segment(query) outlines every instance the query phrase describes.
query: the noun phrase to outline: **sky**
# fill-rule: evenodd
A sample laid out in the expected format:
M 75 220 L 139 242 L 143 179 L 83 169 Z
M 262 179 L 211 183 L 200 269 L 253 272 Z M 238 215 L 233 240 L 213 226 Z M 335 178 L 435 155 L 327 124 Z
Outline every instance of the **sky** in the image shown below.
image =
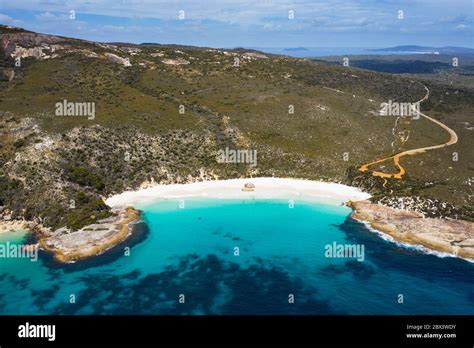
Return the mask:
M 116 42 L 178 44 L 213 47 L 388 47 L 400 45 L 451 46 L 474 47 L 474 0 L 231 0 L 82 0 L 0 0 L 0 23 L 24 28 L 32 31 L 103 42 Z

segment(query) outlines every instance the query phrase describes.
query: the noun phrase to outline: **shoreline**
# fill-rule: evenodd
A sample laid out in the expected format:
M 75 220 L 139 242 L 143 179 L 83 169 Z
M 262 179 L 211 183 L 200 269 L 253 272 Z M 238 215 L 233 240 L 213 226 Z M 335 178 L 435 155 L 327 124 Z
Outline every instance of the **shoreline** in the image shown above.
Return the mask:
M 206 198 L 227 199 L 299 199 L 307 199 L 319 202 L 337 205 L 341 205 L 351 200 L 362 200 L 370 198 L 370 194 L 364 192 L 357 188 L 341 184 L 300 179 L 263 177 L 255 178 L 220 180 L 206 181 L 187 184 L 158 185 L 133 191 L 126 191 L 108 198 L 104 201 L 108 206 L 113 207 L 133 206 L 137 203 L 141 204 L 163 199 Z M 244 187 L 249 183 L 254 184 L 253 188 Z
M 33 227 L 34 223 L 30 221 L 22 220 L 1 220 L 0 223 L 0 235 L 4 233 L 20 230 L 30 231 Z
M 22 220 L 0 221 L 0 233 L 19 229 L 23 229 L 32 235 L 41 249 L 50 254 L 56 262 L 64 264 L 88 259 L 98 256 L 119 245 L 130 237 L 133 231 L 132 224 L 140 220 L 140 212 L 135 205 L 162 199 L 205 198 L 230 199 L 298 199 L 335 205 L 343 205 L 350 200 L 368 199 L 370 195 L 357 188 L 335 183 L 299 179 L 266 177 L 268 178 L 253 178 L 206 181 L 187 184 L 157 185 L 132 191 L 126 191 L 108 198 L 105 202 L 117 215 L 87 226 L 72 232 L 64 227 L 54 231 L 35 222 Z M 252 183 L 251 187 L 246 186 Z
M 117 215 L 87 226 L 77 231 L 71 232 L 64 228 L 53 231 L 34 222 L 21 220 L 0 221 L 0 233 L 17 229 L 24 229 L 33 234 L 42 249 L 51 253 L 58 263 L 70 263 L 91 258 L 102 254 L 124 242 L 133 232 L 132 224 L 140 220 L 140 212 L 137 206 L 159 200 L 194 198 L 237 199 L 297 199 L 334 205 L 346 205 L 352 209 L 351 218 L 365 225 L 368 230 L 378 234 L 381 238 L 408 248 L 416 248 L 422 252 L 435 254 L 440 257 L 452 256 L 474 262 L 474 222 L 459 220 L 426 218 L 413 211 L 397 209 L 369 202 L 370 195 L 358 188 L 336 183 L 299 179 L 266 177 L 238 179 L 205 181 L 187 184 L 157 185 L 132 191 L 126 191 L 103 200 Z
M 457 256 L 453 254 L 446 252 L 433 249 L 420 244 L 410 244 L 407 242 L 398 240 L 389 234 L 381 231 L 373 227 L 369 222 L 359 219 L 351 214 L 350 218 L 353 220 L 363 224 L 365 228 L 371 232 L 376 234 L 382 239 L 386 241 L 397 245 L 405 249 L 414 250 L 423 254 L 432 255 L 442 258 L 448 257 L 461 259 L 469 262 L 474 264 L 474 259 Z
M 118 212 L 118 216 L 103 220 L 96 224 L 86 226 L 80 230 L 69 233 L 64 233 L 64 229 L 60 229 L 53 232 L 47 232 L 41 231 L 37 234 L 37 238 L 40 248 L 53 254 L 54 260 L 60 263 L 72 263 L 101 255 L 123 242 L 131 236 L 133 232 L 133 228 L 132 224 L 140 220 L 140 211 L 130 207 L 128 207 Z
M 163 199 L 205 198 L 228 199 L 299 199 L 322 203 L 338 205 L 346 205 L 352 209 L 351 218 L 364 224 L 369 231 L 379 234 L 380 238 L 399 244 L 407 248 L 417 248 L 421 252 L 430 253 L 440 256 L 450 256 L 474 262 L 474 223 L 462 220 L 456 220 L 425 218 L 420 214 L 413 211 L 397 209 L 371 203 L 366 201 L 372 196 L 358 188 L 336 183 L 325 182 L 300 179 L 264 177 L 265 178 L 253 178 L 207 181 L 187 184 L 157 185 L 132 191 L 127 191 L 110 197 L 105 200 L 106 204 L 112 207 L 134 206 L 136 204 L 144 204 Z M 374 215 L 373 209 L 382 209 L 386 215 L 383 219 Z M 255 187 L 249 191 L 244 187 L 248 183 L 252 183 Z M 469 235 L 460 237 L 464 230 L 473 230 Z M 425 229 L 429 229 L 432 233 L 425 233 Z M 359 209 L 364 205 L 364 210 Z
M 470 262 L 474 262 L 474 223 L 468 221 L 460 220 L 426 218 L 416 212 L 392 208 L 366 201 L 360 201 L 354 202 L 352 201 L 348 204 L 353 210 L 351 218 L 366 225 L 369 230 L 380 234 L 382 238 L 395 243 L 399 243 L 406 247 L 410 247 L 421 248 L 438 256 L 449 256 L 463 259 Z
M 9 232 L 24 231 L 31 237 L 41 250 L 51 254 L 54 260 L 59 263 L 72 263 L 101 255 L 125 241 L 133 232 L 133 228 L 132 224 L 140 220 L 140 211 L 130 207 L 127 207 L 119 209 L 115 209 L 116 215 L 100 221 L 95 224 L 86 226 L 76 231 L 71 232 L 64 227 L 53 231 L 39 223 L 33 221 L 21 220 L 16 220 L 0 221 L 0 234 Z

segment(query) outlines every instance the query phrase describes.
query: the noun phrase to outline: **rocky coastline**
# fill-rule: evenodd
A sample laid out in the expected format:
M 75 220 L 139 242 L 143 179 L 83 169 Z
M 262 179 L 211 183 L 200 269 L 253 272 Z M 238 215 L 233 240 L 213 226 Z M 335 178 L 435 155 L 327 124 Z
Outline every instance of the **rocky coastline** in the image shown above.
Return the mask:
M 90 225 L 73 232 L 69 232 L 64 229 L 59 229 L 53 232 L 47 232 L 41 231 L 37 235 L 40 248 L 53 254 L 56 261 L 62 263 L 69 263 L 78 261 L 100 255 L 124 241 L 132 234 L 132 224 L 140 219 L 140 211 L 130 207 L 126 207 L 115 211 L 116 215 L 100 221 L 96 224 Z
M 360 200 L 354 201 L 348 200 L 347 205 L 353 209 L 352 218 L 365 223 L 374 229 L 393 238 L 395 241 L 412 245 L 420 245 L 429 249 L 474 261 L 474 223 L 470 221 L 446 218 L 434 218 L 424 213 L 408 207 L 390 206 L 381 203 L 373 203 L 367 200 Z M 1 213 L 0 232 L 9 230 L 22 229 L 29 231 L 40 248 L 52 254 L 55 260 L 60 263 L 71 263 L 100 255 L 122 243 L 133 233 L 132 225 L 140 220 L 140 211 L 133 208 L 128 204 L 112 204 L 112 216 L 101 220 L 77 230 L 72 231 L 64 227 L 54 230 L 41 224 L 40 221 L 12 220 L 9 211 L 5 210 Z
M 474 223 L 469 221 L 452 219 L 445 219 L 425 217 L 425 215 L 418 212 L 390 207 L 365 200 L 363 201 L 349 201 L 348 204 L 353 210 L 351 217 L 359 221 L 364 222 L 374 229 L 390 236 L 396 241 L 413 245 L 420 245 L 429 249 L 474 261 Z
M 31 221 L 18 220 L 8 221 L 2 221 L 0 225 L 0 231 L 5 231 L 19 229 L 28 230 L 41 249 L 52 254 L 56 262 L 63 263 L 71 263 L 100 255 L 123 242 L 132 234 L 133 230 L 132 225 L 140 219 L 140 211 L 130 207 L 114 208 L 114 216 L 101 220 L 94 224 L 82 228 L 76 231 L 70 231 L 64 227 L 53 231 L 39 223 Z

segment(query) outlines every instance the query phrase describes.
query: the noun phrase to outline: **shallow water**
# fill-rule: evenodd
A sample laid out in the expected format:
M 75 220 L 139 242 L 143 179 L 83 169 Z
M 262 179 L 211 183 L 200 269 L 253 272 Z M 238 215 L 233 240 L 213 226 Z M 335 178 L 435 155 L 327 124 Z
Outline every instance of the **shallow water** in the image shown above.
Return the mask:
M 178 200 L 166 200 L 140 206 L 149 231 L 141 242 L 131 247 L 130 257 L 120 254 L 112 258 L 100 257 L 85 264 L 57 267 L 44 257 L 37 262 L 21 259 L 0 259 L 0 313 L 7 314 L 474 314 L 474 264 L 456 258 L 442 258 L 399 246 L 384 240 L 348 217 L 351 211 L 348 207 L 299 201 L 291 208 L 286 200 L 231 200 L 187 199 L 182 209 Z M 364 247 L 364 260 L 326 257 L 326 245 L 358 245 Z M 21 243 L 23 234 L 0 234 L 0 242 L 11 240 Z M 294 295 L 294 303 L 289 303 L 289 294 Z M 75 296 L 75 303 L 70 303 L 71 294 Z M 184 295 L 184 303 L 179 303 L 180 295 Z M 399 303 L 399 295 L 403 295 L 403 303 Z

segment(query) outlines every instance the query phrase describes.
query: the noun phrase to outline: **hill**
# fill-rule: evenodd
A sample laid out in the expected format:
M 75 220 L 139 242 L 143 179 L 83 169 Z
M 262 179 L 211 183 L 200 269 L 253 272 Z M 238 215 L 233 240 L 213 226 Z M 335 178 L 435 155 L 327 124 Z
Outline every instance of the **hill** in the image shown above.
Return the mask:
M 327 63 L 272 55 L 244 49 L 233 50 L 150 44 L 142 45 L 99 43 L 29 32 L 3 25 L 0 29 L 0 134 L 0 204 L 3 218 L 37 219 L 54 228 L 65 226 L 76 229 L 111 214 L 102 197 L 150 183 L 182 183 L 203 180 L 257 176 L 294 177 L 339 182 L 363 187 L 374 194 L 374 200 L 416 196 L 425 201 L 432 200 L 445 208 L 436 210 L 438 215 L 472 219 L 473 137 L 472 111 L 474 107 L 474 92 L 469 89 Z M 446 124 L 457 132 L 460 141 L 451 147 L 403 159 L 407 172 L 402 180 L 385 180 L 357 170 L 359 165 L 407 149 L 442 143 L 448 138 L 443 129 L 424 119 L 416 120 L 377 116 L 381 103 L 389 101 L 416 102 L 425 96 L 425 85 L 430 91 L 430 98 L 420 106 L 424 112 Z M 217 163 L 216 152 L 225 148 L 257 150 L 259 165 Z M 79 116 L 58 115 L 56 104 L 65 102 L 94 105 L 94 114 Z

